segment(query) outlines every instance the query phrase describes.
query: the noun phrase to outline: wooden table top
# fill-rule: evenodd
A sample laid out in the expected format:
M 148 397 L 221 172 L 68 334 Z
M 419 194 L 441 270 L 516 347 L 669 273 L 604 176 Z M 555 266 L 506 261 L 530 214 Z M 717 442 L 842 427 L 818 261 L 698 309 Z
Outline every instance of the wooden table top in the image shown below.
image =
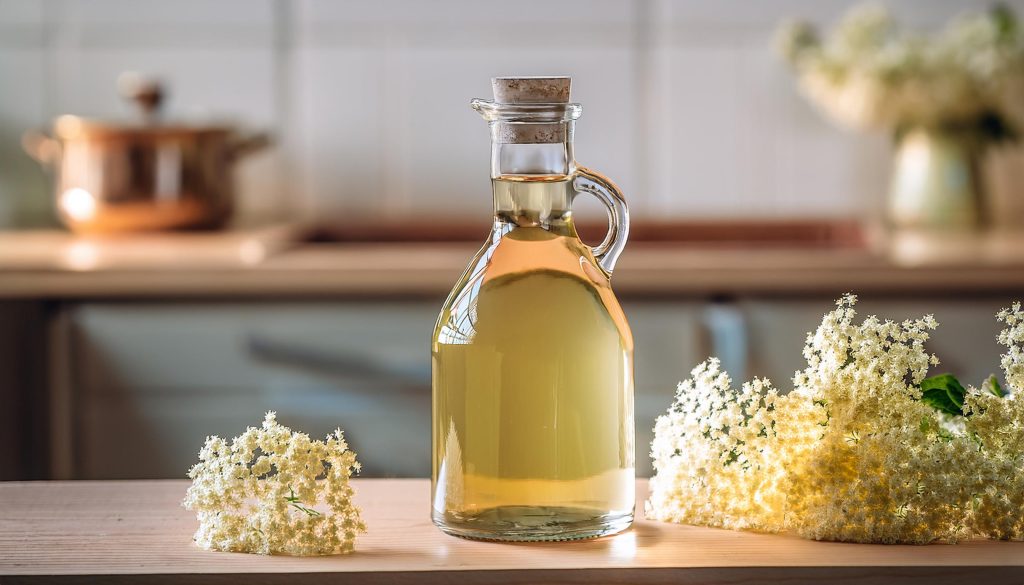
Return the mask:
M 190 541 L 197 521 L 181 504 L 187 481 L 24 482 L 0 483 L 0 583 L 129 583 L 485 583 L 767 583 L 815 583 L 824 581 L 870 583 L 1024 583 L 1024 542 L 972 541 L 955 545 L 905 546 L 867 545 L 816 542 L 788 536 L 747 533 L 638 520 L 630 531 L 602 539 L 564 543 L 506 544 L 464 540 L 442 534 L 429 520 L 429 482 L 425 480 L 356 480 L 357 499 L 369 528 L 351 555 L 313 558 L 275 557 L 202 551 Z M 638 510 L 646 491 L 646 480 L 638 482 Z

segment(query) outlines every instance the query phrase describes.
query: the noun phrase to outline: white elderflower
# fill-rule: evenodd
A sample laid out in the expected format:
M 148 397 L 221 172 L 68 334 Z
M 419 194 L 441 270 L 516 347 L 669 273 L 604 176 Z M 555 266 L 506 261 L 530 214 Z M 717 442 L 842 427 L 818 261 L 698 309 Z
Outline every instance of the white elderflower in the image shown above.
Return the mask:
M 923 347 L 937 323 L 931 316 L 900 323 L 869 317 L 855 324 L 855 296 L 847 295 L 808 338 L 803 352 L 809 366 L 795 375 L 793 391 L 782 396 L 765 380 L 755 380 L 736 391 L 714 358 L 693 370 L 691 379 L 680 384 L 674 405 L 656 423 L 652 452 L 655 470 L 646 514 L 653 519 L 739 529 L 795 532 L 808 538 L 862 542 L 901 543 L 953 542 L 972 536 L 1007 539 L 1024 539 L 1024 403 L 1015 392 L 1022 388 L 1024 316 L 1019 303 L 999 314 L 1008 327 L 999 338 L 1010 349 L 1002 364 L 1013 393 L 1007 395 L 993 376 L 981 388 L 963 388 L 948 374 L 926 379 L 929 366 L 939 363 Z
M 652 453 L 658 474 L 651 478 L 651 498 L 647 505 L 648 517 L 666 521 L 689 522 L 739 529 L 775 529 L 773 512 L 781 509 L 780 495 L 772 483 L 777 472 L 764 467 L 776 462 L 772 457 L 775 436 L 773 417 L 774 403 L 778 396 L 767 380 L 757 380 L 745 385 L 737 392 L 732 389 L 728 375 L 720 371 L 718 360 L 713 358 L 693 369 L 691 379 L 680 384 L 674 404 L 667 414 L 657 418 Z
M 261 428 L 250 427 L 229 443 L 217 436 L 209 437 L 199 454 L 199 462 L 190 469 L 188 475 L 193 481 L 182 505 L 196 512 L 199 523 L 194 539 L 201 548 L 212 550 L 265 554 L 322 555 L 352 552 L 356 535 L 366 530 L 358 509 L 351 501 L 354 493 L 349 483 L 351 475 L 359 470 L 355 455 L 348 447 L 339 428 L 323 441 L 315 441 L 278 423 L 274 412 L 268 412 Z
M 1006 324 L 1007 328 L 1002 331 L 998 338 L 999 343 L 1007 346 L 1008 350 L 1002 359 L 1002 364 L 1008 385 L 1013 388 L 1024 389 L 1024 314 L 1020 302 L 1015 302 L 1010 309 L 1004 309 L 998 314 L 998 318 Z
M 779 30 L 777 44 L 782 54 L 793 66 L 802 92 L 824 113 L 848 128 L 894 130 L 912 126 L 970 129 L 979 138 L 995 141 L 1013 137 L 1024 117 L 1024 38 L 1013 11 L 1000 4 L 985 13 L 958 17 L 936 34 L 925 35 L 901 29 L 883 5 L 870 3 L 852 7 L 831 33 L 823 35 L 807 23 L 788 23 Z

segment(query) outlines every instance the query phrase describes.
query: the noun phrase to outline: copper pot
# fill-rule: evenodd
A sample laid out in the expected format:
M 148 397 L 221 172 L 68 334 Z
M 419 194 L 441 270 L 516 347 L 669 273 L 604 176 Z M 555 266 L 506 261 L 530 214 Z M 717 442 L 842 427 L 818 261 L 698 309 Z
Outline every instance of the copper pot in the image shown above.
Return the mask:
M 164 93 L 158 84 L 148 82 L 132 84 L 123 92 L 143 108 L 143 119 L 135 123 L 118 123 L 65 115 L 55 119 L 52 135 L 32 130 L 23 136 L 23 146 L 28 153 L 53 172 L 56 207 L 62 222 L 75 232 L 86 233 L 214 228 L 223 224 L 231 214 L 234 198 L 233 165 L 241 156 L 269 145 L 269 137 L 262 133 L 244 136 L 228 125 L 192 125 L 165 123 L 159 119 L 158 108 Z

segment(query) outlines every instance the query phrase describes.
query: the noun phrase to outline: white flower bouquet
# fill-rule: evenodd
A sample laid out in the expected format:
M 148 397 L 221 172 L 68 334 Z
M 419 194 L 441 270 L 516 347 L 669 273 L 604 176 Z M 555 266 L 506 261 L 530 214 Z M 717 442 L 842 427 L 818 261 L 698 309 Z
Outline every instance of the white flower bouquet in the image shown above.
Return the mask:
M 805 23 L 792 23 L 779 30 L 779 48 L 795 70 L 803 93 L 830 117 L 845 126 L 860 129 L 901 129 L 922 125 L 974 132 L 979 139 L 1004 139 L 1015 135 L 1015 130 L 1024 127 L 1024 39 L 1012 10 L 1000 4 L 987 13 L 959 17 L 940 33 L 931 37 L 902 31 L 885 8 L 875 3 L 853 8 L 827 38 L 822 39 L 816 30 Z
M 803 94 L 820 110 L 843 126 L 859 129 L 892 130 L 897 146 L 887 214 L 893 227 L 935 230 L 959 229 L 978 230 L 990 223 L 991 211 L 985 208 L 984 185 L 979 171 L 984 150 L 989 144 L 1016 139 L 1018 131 L 1024 128 L 1024 37 L 1013 12 L 1001 4 L 987 13 L 963 16 L 951 22 L 940 34 L 929 36 L 902 31 L 884 7 L 874 3 L 852 9 L 829 36 L 823 40 L 814 28 L 801 22 L 784 26 L 779 33 L 780 50 L 794 68 Z
M 353 501 L 354 491 L 348 479 L 361 468 L 339 429 L 322 441 L 312 440 L 307 434 L 295 431 L 278 423 L 274 412 L 268 412 L 260 428 L 251 427 L 230 442 L 216 436 L 208 437 L 199 454 L 199 462 L 190 469 L 188 475 L 193 481 L 188 489 L 183 506 L 196 512 L 199 523 L 194 539 L 198 546 L 208 550 L 303 556 L 352 553 L 357 535 L 367 530 Z
M 1019 302 L 998 316 L 1007 326 L 998 339 L 1009 348 L 1002 361 L 1008 391 L 992 376 L 978 387 L 963 387 L 952 375 L 925 377 L 938 358 L 925 352 L 924 344 L 937 324 L 931 316 L 901 323 L 870 318 L 855 324 L 855 297 L 847 295 L 808 338 L 803 352 L 809 366 L 794 376 L 792 392 L 780 394 L 768 380 L 756 379 L 735 390 L 714 358 L 693 369 L 691 378 L 680 384 L 674 405 L 657 420 L 652 450 L 656 475 L 651 478 L 647 517 L 658 520 L 757 531 L 794 532 L 808 538 L 856 542 L 903 543 L 954 542 L 966 538 L 1024 539 L 1024 313 Z

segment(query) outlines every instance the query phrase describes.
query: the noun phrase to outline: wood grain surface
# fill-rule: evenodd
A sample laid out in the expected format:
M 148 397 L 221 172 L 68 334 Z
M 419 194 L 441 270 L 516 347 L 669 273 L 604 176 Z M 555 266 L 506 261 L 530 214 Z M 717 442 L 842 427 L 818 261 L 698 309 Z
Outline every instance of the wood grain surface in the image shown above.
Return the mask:
M 154 234 L 85 239 L 65 233 L 40 231 L 0 232 L 0 299 L 19 299 L 314 298 L 402 296 L 444 298 L 485 236 L 478 232 L 475 242 L 390 242 L 301 240 L 301 226 L 286 225 L 258 230 L 192 234 Z M 1024 289 L 1024 231 L 971 236 L 903 234 L 881 235 L 873 231 L 864 246 L 820 245 L 777 246 L 753 240 L 703 245 L 685 241 L 631 241 L 615 273 L 614 286 L 618 295 L 632 297 L 755 293 L 776 294 L 841 293 L 847 291 L 925 295 L 1002 292 L 1015 294 Z
M 1024 583 L 1024 543 L 973 541 L 955 545 L 899 546 L 845 544 L 808 541 L 790 536 L 745 533 L 638 520 L 632 529 L 619 535 L 591 541 L 537 544 L 506 544 L 464 540 L 442 534 L 429 521 L 429 482 L 425 480 L 357 480 L 355 489 L 370 531 L 358 539 L 356 552 L 347 556 L 303 558 L 208 552 L 198 549 L 190 538 L 197 524 L 192 514 L 179 506 L 188 482 L 162 481 L 0 483 L 0 583 L 479 583 L 733 583 L 964 583 Z M 638 482 L 638 510 L 646 491 L 646 480 Z

